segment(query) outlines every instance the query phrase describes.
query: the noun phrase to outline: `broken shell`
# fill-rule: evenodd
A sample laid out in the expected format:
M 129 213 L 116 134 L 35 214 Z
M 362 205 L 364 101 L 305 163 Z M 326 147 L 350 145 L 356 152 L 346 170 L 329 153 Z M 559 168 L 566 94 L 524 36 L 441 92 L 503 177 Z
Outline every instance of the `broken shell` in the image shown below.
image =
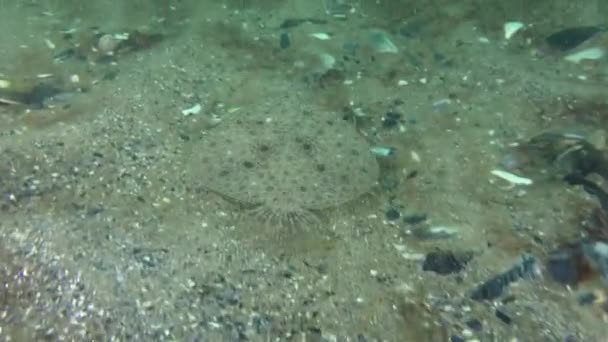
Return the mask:
M 0 98 L 0 104 L 11 105 L 20 105 L 21 103 L 17 101 L 12 100 L 5 98 Z
M 202 109 L 202 107 L 200 104 L 196 104 L 191 107 L 183 110 L 182 109 L 182 113 L 184 116 L 188 116 L 200 113 Z
M 374 146 L 370 148 L 370 152 L 379 157 L 389 157 L 394 155 L 395 153 L 395 148 L 387 146 Z
M 520 22 L 515 21 L 513 22 L 506 22 L 504 25 L 504 35 L 505 39 L 509 40 L 512 36 L 525 26 L 524 24 Z
M 578 63 L 584 60 L 597 60 L 603 57 L 605 53 L 603 49 L 599 47 L 594 47 L 586 49 L 568 55 L 563 59 L 574 63 Z
M 331 38 L 332 37 L 328 34 L 324 32 L 319 32 L 315 33 L 311 33 L 310 36 L 317 39 L 322 40 L 330 40 Z
M 381 30 L 374 29 L 370 33 L 369 38 L 372 46 L 376 52 L 381 53 L 397 53 L 399 50 L 395 44 L 391 41 L 389 34 Z

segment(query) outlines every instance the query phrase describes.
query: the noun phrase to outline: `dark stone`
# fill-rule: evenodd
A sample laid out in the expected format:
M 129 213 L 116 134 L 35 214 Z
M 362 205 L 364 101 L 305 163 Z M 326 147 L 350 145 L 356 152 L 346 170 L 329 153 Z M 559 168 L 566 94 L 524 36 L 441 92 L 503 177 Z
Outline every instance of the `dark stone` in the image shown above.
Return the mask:
M 443 251 L 439 250 L 427 254 L 423 263 L 422 268 L 425 271 L 432 271 L 442 275 L 457 273 L 463 270 L 472 258 L 472 253 L 468 252 L 464 253 L 455 253 L 451 251 Z
M 287 29 L 299 26 L 307 21 L 308 20 L 304 19 L 288 18 L 290 19 L 285 19 L 279 27 L 282 29 Z
M 410 225 L 415 225 L 423 222 L 427 220 L 427 215 L 425 214 L 412 214 L 414 215 L 409 215 L 404 217 L 404 222 Z
M 580 27 L 573 27 L 564 29 L 554 33 L 548 36 L 545 40 L 547 44 L 551 47 L 562 51 L 566 51 L 574 48 L 581 44 L 590 38 L 594 35 L 603 30 L 599 27 L 595 26 L 582 26 Z
M 398 210 L 394 208 L 390 208 L 385 212 L 385 216 L 387 220 L 392 221 L 399 219 L 401 214 L 400 214 L 399 210 Z
M 400 121 L 402 117 L 402 114 L 397 112 L 390 111 L 385 114 L 385 115 L 382 120 L 383 127 L 388 128 L 390 128 L 396 126 Z
M 408 179 L 412 179 L 418 176 L 418 171 L 416 170 L 412 170 L 414 171 L 410 171 L 407 175 L 406 178 Z
M 547 264 L 547 270 L 553 280 L 564 285 L 573 285 L 577 284 L 580 277 L 580 271 L 578 266 L 577 257 L 572 249 L 567 247 L 550 253 Z
M 466 321 L 465 324 L 472 330 L 478 332 L 482 330 L 483 326 L 481 322 L 477 319 L 473 318 Z
M 595 293 L 591 292 L 585 292 L 583 293 L 582 293 L 577 296 L 577 300 L 580 305 L 588 305 L 597 303 L 598 297 Z
M 504 323 L 506 324 L 510 324 L 512 323 L 512 319 L 510 315 L 503 309 L 499 308 L 497 308 L 495 312 L 495 316 L 499 319 Z
M 305 23 L 320 24 L 326 24 L 327 22 L 326 20 L 310 18 L 290 18 L 284 20 L 279 27 L 279 28 L 284 29 L 289 29 L 295 27 L 296 27 Z
M 525 253 L 518 262 L 505 272 L 496 275 L 474 289 L 471 294 L 471 298 L 478 301 L 485 300 L 493 300 L 501 296 L 506 288 L 512 283 L 521 279 L 527 279 L 535 277 L 538 267 L 538 262 L 534 256 Z

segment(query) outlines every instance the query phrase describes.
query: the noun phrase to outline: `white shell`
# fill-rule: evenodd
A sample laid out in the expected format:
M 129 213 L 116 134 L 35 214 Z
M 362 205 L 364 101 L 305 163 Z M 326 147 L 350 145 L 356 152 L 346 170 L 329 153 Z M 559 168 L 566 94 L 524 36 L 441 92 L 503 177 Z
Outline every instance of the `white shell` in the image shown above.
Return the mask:
M 185 116 L 189 116 L 191 115 L 200 113 L 202 109 L 202 106 L 199 104 L 197 104 L 189 108 L 182 110 L 182 114 Z
M 564 59 L 574 63 L 578 63 L 583 60 L 595 60 L 599 59 L 603 57 L 605 53 L 603 49 L 598 47 L 593 47 L 576 52 L 566 56 Z
M 509 40 L 512 36 L 525 26 L 522 22 L 519 22 L 516 21 L 512 22 L 506 22 L 504 25 L 504 35 L 505 39 Z
M 531 179 L 523 177 L 510 173 L 506 171 L 496 169 L 491 171 L 491 174 L 500 178 L 514 185 L 530 185 L 534 183 Z
M 319 32 L 317 33 L 311 33 L 310 36 L 316 38 L 320 40 L 330 40 L 331 38 L 329 34 L 323 32 Z

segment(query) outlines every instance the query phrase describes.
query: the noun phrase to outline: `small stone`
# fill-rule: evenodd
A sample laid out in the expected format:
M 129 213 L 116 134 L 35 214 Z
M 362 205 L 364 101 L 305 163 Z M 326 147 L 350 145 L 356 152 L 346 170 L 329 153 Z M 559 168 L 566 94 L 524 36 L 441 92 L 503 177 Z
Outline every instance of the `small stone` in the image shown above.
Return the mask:
M 578 263 L 576 257 L 575 250 L 571 248 L 563 248 L 549 254 L 549 258 L 547 264 L 547 269 L 550 276 L 556 281 L 564 285 L 573 285 L 577 284 L 581 276 Z
M 406 216 L 403 218 L 404 222 L 410 225 L 416 225 L 423 222 L 427 220 L 427 215 L 425 214 L 412 214 L 414 215 L 410 215 Z
M 396 126 L 400 121 L 402 117 L 402 114 L 397 112 L 390 111 L 385 114 L 385 115 L 382 119 L 382 123 L 383 127 L 388 128 L 390 128 Z
M 400 210 L 398 210 L 394 208 L 390 208 L 385 212 L 385 216 L 387 220 L 392 221 L 399 219 L 401 215 L 399 211 Z
M 422 269 L 425 271 L 432 271 L 439 274 L 444 275 L 461 272 L 465 268 L 467 264 L 472 258 L 472 253 L 468 252 L 464 253 L 455 253 L 451 251 L 445 251 L 439 250 L 427 254 L 423 263 Z
M 472 330 L 478 332 L 482 330 L 483 326 L 481 322 L 477 319 L 473 318 L 466 321 L 465 324 Z
M 280 35 L 280 40 L 279 44 L 281 49 L 285 49 L 289 48 L 290 44 L 290 39 L 288 33 L 285 32 Z
M 497 308 L 495 312 L 495 316 L 500 319 L 503 323 L 507 324 L 511 324 L 512 323 L 512 319 L 510 315 L 503 309 L 499 308 Z

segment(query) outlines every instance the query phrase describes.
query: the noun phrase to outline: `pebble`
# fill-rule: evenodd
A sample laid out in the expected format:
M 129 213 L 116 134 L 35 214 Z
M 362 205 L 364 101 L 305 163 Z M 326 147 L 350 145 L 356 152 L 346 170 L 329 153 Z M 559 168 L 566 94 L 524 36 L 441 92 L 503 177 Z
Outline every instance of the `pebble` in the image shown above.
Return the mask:
M 573 49 L 596 34 L 601 32 L 601 28 L 596 26 L 581 26 L 579 27 L 572 27 L 560 30 L 546 37 L 545 42 L 551 47 L 558 50 L 565 51 Z
M 428 218 L 426 214 L 412 214 L 414 215 L 409 215 L 404 217 L 403 220 L 406 223 L 410 225 L 415 225 L 423 222 L 427 220 L 427 218 Z
M 470 329 L 477 332 L 481 331 L 483 327 L 482 322 L 477 319 L 474 318 L 467 320 L 465 323 Z
M 424 227 L 417 228 L 412 231 L 415 236 L 422 239 L 446 239 L 454 237 L 458 234 L 458 229 L 453 227 L 441 226 L 436 226 L 430 227 L 426 226 Z
M 290 39 L 288 33 L 285 32 L 280 35 L 280 40 L 279 44 L 281 49 L 286 49 L 290 47 L 291 43 L 290 44 Z
M 461 272 L 465 268 L 467 264 L 472 258 L 472 253 L 468 252 L 464 253 L 457 253 L 450 251 L 443 251 L 439 250 L 427 254 L 423 263 L 422 269 L 425 271 L 432 271 L 439 274 L 444 275 Z
M 512 319 L 510 315 L 504 310 L 506 309 L 498 308 L 497 308 L 495 312 L 495 316 L 500 319 L 503 323 L 507 324 L 511 324 L 512 323 Z
M 577 257 L 574 250 L 570 248 L 564 248 L 550 253 L 547 265 L 547 270 L 552 279 L 564 285 L 573 285 L 577 284 L 581 276 L 578 263 L 577 262 Z
M 397 112 L 390 111 L 386 113 L 382 119 L 382 126 L 386 128 L 390 128 L 394 127 L 399 124 L 400 121 L 402 117 L 402 114 Z
M 385 215 L 386 219 L 390 221 L 394 221 L 400 218 L 401 215 L 398 209 L 394 208 L 389 208 L 385 213 Z

